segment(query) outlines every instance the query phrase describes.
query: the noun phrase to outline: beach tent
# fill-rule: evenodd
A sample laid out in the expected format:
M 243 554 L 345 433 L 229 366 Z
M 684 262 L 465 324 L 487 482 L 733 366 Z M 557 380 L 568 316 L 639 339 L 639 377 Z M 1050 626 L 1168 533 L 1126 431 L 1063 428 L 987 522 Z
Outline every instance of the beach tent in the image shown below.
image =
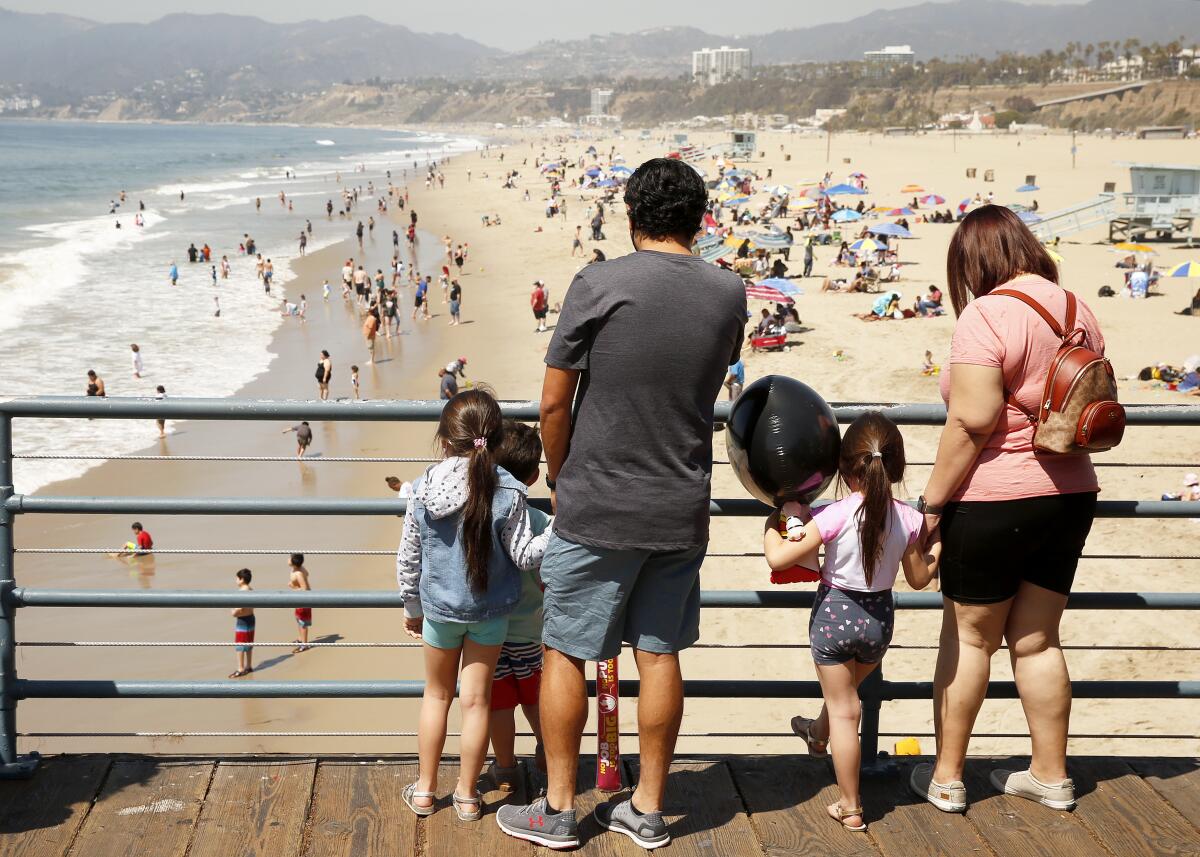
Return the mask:
M 867 231 L 873 234 L 891 236 L 901 238 L 912 238 L 913 236 L 910 231 L 897 224 L 886 223 L 868 227 Z
M 1026 184 L 1017 188 L 1015 192 L 1022 193 L 1033 192 L 1041 189 L 1037 186 L 1032 184 Z
M 852 209 L 840 209 L 831 216 L 831 220 L 837 223 L 855 222 L 862 218 L 862 214 Z
M 1193 278 L 1200 277 L 1200 262 L 1192 261 L 1187 261 L 1172 268 L 1164 275 L 1173 278 Z
M 861 195 L 865 195 L 868 191 L 843 183 L 825 189 L 824 193 L 829 196 L 846 194 Z
M 748 299 L 761 300 L 784 304 L 790 304 L 795 302 L 777 288 L 760 284 L 747 283 L 746 288 L 746 294 Z

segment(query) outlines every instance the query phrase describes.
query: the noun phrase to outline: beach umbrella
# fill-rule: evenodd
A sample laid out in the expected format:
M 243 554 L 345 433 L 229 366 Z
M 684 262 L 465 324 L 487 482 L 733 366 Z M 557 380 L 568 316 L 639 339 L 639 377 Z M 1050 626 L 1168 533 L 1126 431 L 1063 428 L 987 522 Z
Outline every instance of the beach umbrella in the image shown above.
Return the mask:
M 772 187 L 764 187 L 763 190 L 769 193 L 779 196 L 787 196 L 791 194 L 791 189 L 789 186 L 780 184 Z
M 762 280 L 757 284 L 761 287 L 769 287 L 774 288 L 786 295 L 790 297 L 794 297 L 803 296 L 804 290 L 787 279 L 773 277 Z
M 883 245 L 870 238 L 865 238 L 854 242 L 853 244 L 849 245 L 849 249 L 859 254 L 866 253 L 872 253 L 885 248 Z
M 732 248 L 736 248 L 741 246 L 743 242 L 750 240 L 750 244 L 748 249 L 754 249 L 755 245 L 750 236 L 741 236 L 731 233 L 725 238 L 723 243 L 727 246 Z
M 1113 246 L 1113 251 L 1119 251 L 1146 254 L 1155 254 L 1155 251 L 1149 246 L 1144 244 L 1127 242 L 1121 242 Z
M 622 165 L 616 165 L 610 168 L 610 172 L 617 174 L 624 174 L 628 175 L 633 173 L 632 169 L 626 166 Z
M 1016 189 L 1016 192 L 1020 193 L 1033 192 L 1039 190 L 1038 186 L 1031 184 L 1024 184 Z
M 1175 278 L 1193 278 L 1200 277 L 1200 262 L 1192 261 L 1188 261 L 1171 268 L 1164 276 Z
M 825 195 L 841 195 L 845 194 L 860 195 L 864 195 L 868 193 L 864 190 L 848 184 L 842 183 L 825 189 Z
M 712 246 L 718 245 L 723 243 L 719 235 L 709 233 L 711 234 L 706 234 L 697 240 L 694 245 L 695 248 L 702 249 Z
M 616 186 L 617 182 L 611 179 L 606 179 L 596 183 L 596 187 L 607 188 Z
M 778 303 L 784 303 L 789 304 L 794 302 L 793 300 L 778 289 L 770 286 L 748 283 L 746 286 L 746 294 L 748 299 L 763 300 Z
M 900 189 L 900 193 L 911 193 L 918 194 L 924 192 L 924 188 L 922 186 L 915 184 L 909 184 Z
M 868 232 L 879 235 L 885 235 L 903 238 L 913 238 L 912 232 L 897 224 L 883 223 L 868 228 Z
M 750 197 L 746 196 L 734 196 L 730 197 L 723 197 L 719 198 L 723 205 L 740 205 L 750 201 Z
M 856 171 L 849 174 L 851 178 L 867 178 L 866 174 L 859 171 Z
M 602 174 L 602 170 L 597 167 L 592 167 L 585 171 L 585 175 L 592 177 L 597 177 Z
M 626 160 L 624 156 L 618 153 L 612 159 L 612 163 L 622 163 Z
M 800 210 L 810 210 L 817 207 L 817 203 L 813 200 L 807 199 L 803 199 L 791 205 L 791 207 Z
M 765 233 L 758 233 L 750 236 L 754 246 L 771 249 L 777 249 L 789 247 L 791 244 L 786 233 L 775 231 Z
M 551 170 L 556 170 L 560 168 L 560 164 L 556 162 L 549 162 L 542 165 L 541 170 L 544 172 Z
M 729 253 L 731 249 L 719 242 L 716 244 L 707 246 L 699 250 L 699 257 L 706 262 L 712 263 Z
M 862 214 L 852 209 L 840 209 L 831 216 L 831 220 L 838 223 L 842 223 L 858 221 L 862 218 Z
M 896 208 L 885 211 L 885 216 L 894 217 L 914 215 L 915 213 L 912 209 L 906 207 Z
M 968 197 L 961 201 L 958 206 L 958 211 L 961 213 L 966 211 L 972 201 L 970 197 Z
M 936 194 L 928 194 L 920 198 L 920 202 L 925 205 L 941 205 L 946 202 L 945 198 Z

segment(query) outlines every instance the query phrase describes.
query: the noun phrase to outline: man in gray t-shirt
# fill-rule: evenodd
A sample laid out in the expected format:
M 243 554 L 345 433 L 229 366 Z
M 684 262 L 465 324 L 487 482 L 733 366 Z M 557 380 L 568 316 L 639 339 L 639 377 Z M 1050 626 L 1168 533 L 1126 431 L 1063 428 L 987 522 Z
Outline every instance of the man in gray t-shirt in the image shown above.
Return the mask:
M 690 250 L 707 205 L 707 193 L 696 171 L 681 161 L 656 158 L 643 164 L 630 179 L 625 195 L 635 253 L 583 268 L 568 290 L 547 354 L 541 420 L 548 475 L 557 515 L 541 571 L 545 589 L 543 641 L 546 649 L 540 706 L 549 773 L 547 797 L 528 807 L 501 807 L 497 823 L 509 834 L 553 847 L 567 847 L 578 841 L 573 805 L 581 733 L 586 717 L 585 662 L 616 658 L 624 641 L 633 647 L 641 681 L 639 711 L 654 711 L 654 722 L 640 728 L 641 774 L 634 796 L 596 807 L 600 826 L 627 834 L 644 847 L 655 848 L 670 840 L 660 812 L 683 705 L 678 653 L 699 638 L 699 573 L 708 541 L 714 404 L 731 363 L 737 361 L 746 320 L 746 294 L 740 277 L 704 262 Z

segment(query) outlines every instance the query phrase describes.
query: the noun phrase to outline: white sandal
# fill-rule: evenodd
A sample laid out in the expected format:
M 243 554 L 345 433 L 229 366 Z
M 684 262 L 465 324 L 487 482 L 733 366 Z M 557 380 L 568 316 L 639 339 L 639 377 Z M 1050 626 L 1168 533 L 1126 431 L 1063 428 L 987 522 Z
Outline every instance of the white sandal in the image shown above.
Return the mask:
M 482 817 L 483 807 L 482 797 L 478 795 L 474 797 L 466 797 L 458 796 L 456 789 L 452 794 L 452 802 L 459 819 L 466 822 L 478 821 Z M 468 810 L 463 808 L 474 806 L 474 809 Z
M 436 795 L 432 792 L 422 792 L 418 791 L 416 782 L 406 785 L 402 791 L 402 798 L 405 804 L 417 815 L 421 817 L 426 817 L 432 815 L 436 809 L 435 803 L 428 806 L 422 806 L 415 803 L 415 798 L 428 798 L 436 801 Z
M 839 822 L 845 830 L 852 832 L 863 832 L 867 831 L 867 826 L 865 822 L 858 826 L 851 826 L 846 823 L 846 818 L 857 816 L 862 817 L 863 811 L 862 807 L 854 808 L 843 808 L 840 801 L 827 807 L 827 811 L 831 818 Z

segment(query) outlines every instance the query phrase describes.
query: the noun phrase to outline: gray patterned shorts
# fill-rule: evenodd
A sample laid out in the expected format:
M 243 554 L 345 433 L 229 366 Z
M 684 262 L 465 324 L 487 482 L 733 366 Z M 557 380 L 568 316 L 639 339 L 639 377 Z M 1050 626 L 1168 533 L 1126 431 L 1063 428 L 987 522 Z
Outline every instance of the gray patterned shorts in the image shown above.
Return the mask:
M 818 588 L 810 616 L 809 635 L 813 660 L 820 665 L 834 665 L 854 661 L 864 664 L 873 664 L 881 660 L 891 641 L 894 623 L 894 603 L 891 589 L 875 592 L 860 592 L 835 589 L 822 583 Z

